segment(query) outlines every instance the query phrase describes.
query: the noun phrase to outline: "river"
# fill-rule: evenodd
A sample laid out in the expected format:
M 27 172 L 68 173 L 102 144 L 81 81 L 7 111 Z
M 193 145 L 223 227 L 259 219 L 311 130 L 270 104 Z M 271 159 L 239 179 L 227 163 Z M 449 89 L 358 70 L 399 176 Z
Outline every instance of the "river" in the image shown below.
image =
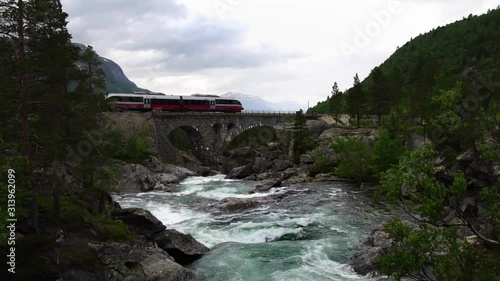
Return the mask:
M 212 249 L 210 253 L 188 267 L 196 273 L 199 281 L 267 281 L 380 280 L 355 274 L 347 263 L 359 244 L 359 240 L 372 228 L 395 215 L 392 211 L 393 207 L 380 203 L 367 192 L 360 191 L 349 184 L 340 182 L 328 183 L 310 183 L 284 188 L 273 189 L 266 193 L 248 194 L 255 183 L 246 181 L 225 180 L 223 175 L 205 178 L 199 177 L 188 178 L 176 187 L 176 193 L 162 193 L 158 192 L 117 195 L 115 199 L 125 208 L 136 207 L 144 208 L 150 211 L 169 228 L 193 235 L 196 239 Z M 230 214 L 220 212 L 209 207 L 225 197 L 245 198 L 271 196 L 275 197 L 274 203 L 258 208 Z

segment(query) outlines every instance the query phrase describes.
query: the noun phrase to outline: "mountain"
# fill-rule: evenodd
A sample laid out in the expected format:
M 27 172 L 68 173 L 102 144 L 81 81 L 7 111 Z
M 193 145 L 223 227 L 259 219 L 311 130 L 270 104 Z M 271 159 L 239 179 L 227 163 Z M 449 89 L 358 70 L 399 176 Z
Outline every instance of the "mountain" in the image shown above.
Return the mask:
M 472 15 L 445 26 L 436 28 L 411 40 L 398 49 L 382 64 L 378 68 L 386 78 L 388 88 L 393 87 L 399 87 L 401 91 L 400 97 L 395 97 L 403 102 L 407 100 L 422 104 L 425 102 L 430 103 L 429 96 L 437 89 L 451 89 L 457 81 L 464 80 L 464 73 L 473 73 L 482 79 L 499 81 L 500 73 L 500 7 L 478 16 Z M 380 72 L 372 71 L 368 77 L 361 83 L 366 93 L 374 83 L 374 72 L 380 76 Z M 311 110 L 322 113 L 328 110 L 327 102 L 321 102 Z M 404 108 L 409 104 L 402 104 Z M 412 110 L 417 111 L 418 107 Z
M 481 75 L 486 76 L 492 75 L 498 77 L 500 73 L 500 7 L 480 16 L 470 15 L 466 18 L 436 29 L 415 38 L 400 48 L 379 67 L 388 76 L 397 66 L 405 78 L 403 86 L 409 91 L 413 90 L 418 80 L 425 76 L 425 72 L 431 67 L 436 69 L 437 75 L 453 83 L 461 78 L 464 72 L 469 69 L 475 71 Z M 364 83 L 372 80 L 374 75 L 370 74 Z
M 116 63 L 110 59 L 99 56 L 99 60 L 105 73 L 107 84 L 106 92 L 126 92 L 143 91 L 147 91 L 147 90 L 139 88 L 135 83 L 129 80 L 120 66 Z M 73 44 L 83 50 L 87 47 L 82 44 L 78 43 Z
M 295 102 L 291 101 L 287 101 L 276 103 L 270 102 L 262 98 L 256 96 L 235 92 L 229 92 L 222 95 L 221 97 L 233 98 L 238 100 L 242 103 L 245 110 L 258 111 L 295 111 L 299 110 L 302 106 Z

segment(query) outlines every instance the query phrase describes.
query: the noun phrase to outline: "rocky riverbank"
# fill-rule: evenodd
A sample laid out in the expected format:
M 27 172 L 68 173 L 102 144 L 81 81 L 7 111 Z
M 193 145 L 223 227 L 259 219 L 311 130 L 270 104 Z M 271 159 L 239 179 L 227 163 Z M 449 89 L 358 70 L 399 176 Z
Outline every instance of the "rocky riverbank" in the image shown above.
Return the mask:
M 87 264 L 78 266 L 79 269 L 71 268 L 61 274 L 59 280 L 75 281 L 100 280 L 113 281 L 136 280 L 154 280 L 189 281 L 196 280 L 194 273 L 182 266 L 192 262 L 209 252 L 208 248 L 198 242 L 190 235 L 186 235 L 165 227 L 161 222 L 148 211 L 136 208 L 130 209 L 116 208 L 113 212 L 113 216 L 124 222 L 133 236 L 132 242 L 99 242 L 74 233 L 62 234 L 59 239 L 55 251 L 66 249 L 72 253 L 79 253 L 86 255 L 77 258 L 85 258 L 85 260 L 74 260 L 74 262 L 83 262 Z M 84 268 L 93 264 L 95 268 Z

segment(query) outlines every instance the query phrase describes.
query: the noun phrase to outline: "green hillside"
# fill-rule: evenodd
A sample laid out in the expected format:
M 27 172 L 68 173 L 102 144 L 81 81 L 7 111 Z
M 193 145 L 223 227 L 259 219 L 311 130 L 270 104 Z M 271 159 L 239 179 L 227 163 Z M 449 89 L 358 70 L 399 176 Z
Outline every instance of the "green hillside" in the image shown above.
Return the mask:
M 361 84 L 364 95 L 360 95 L 355 99 L 349 94 L 354 88 L 347 91 L 345 95 L 329 97 L 327 101 L 320 102 L 310 110 L 320 113 L 356 113 L 353 104 L 358 102 L 360 106 L 360 114 L 366 114 L 383 115 L 388 114 L 396 107 L 405 109 L 412 117 L 424 117 L 431 114 L 431 108 L 430 104 L 433 96 L 438 95 L 441 90 L 451 89 L 457 81 L 466 80 L 468 75 L 472 72 L 475 79 L 485 80 L 500 81 L 500 7 L 480 16 L 471 16 L 443 27 L 439 27 L 415 38 L 401 47 L 380 66 L 374 68 L 370 74 Z M 351 96 L 351 106 L 349 106 L 349 96 Z
M 449 81 L 459 79 L 464 71 L 468 69 L 473 69 L 481 75 L 493 75 L 497 77 L 500 75 L 500 9 L 496 9 L 480 16 L 471 16 L 443 27 L 439 27 L 410 41 L 400 48 L 388 59 L 380 67 L 385 74 L 389 74 L 398 66 L 405 78 L 404 83 L 407 92 L 414 91 L 419 78 L 425 76 L 426 66 L 435 65 L 437 74 Z M 364 81 L 371 81 L 371 75 Z

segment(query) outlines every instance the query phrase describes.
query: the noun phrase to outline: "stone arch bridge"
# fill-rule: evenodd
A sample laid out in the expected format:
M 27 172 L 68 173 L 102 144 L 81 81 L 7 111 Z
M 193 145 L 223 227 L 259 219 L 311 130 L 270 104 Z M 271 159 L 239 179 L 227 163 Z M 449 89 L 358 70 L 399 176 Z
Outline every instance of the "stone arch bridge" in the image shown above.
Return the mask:
M 236 114 L 204 113 L 191 112 L 185 113 L 172 113 L 156 112 L 152 114 L 153 122 L 154 120 L 156 149 L 163 161 L 173 163 L 176 157 L 175 148 L 171 141 L 170 135 L 175 129 L 180 128 L 184 130 L 191 138 L 191 149 L 193 153 L 198 159 L 207 164 L 214 160 L 218 159 L 229 143 L 242 133 L 250 129 L 258 127 L 263 128 L 257 131 L 257 136 L 255 136 L 261 143 L 271 141 L 275 138 L 276 134 L 274 127 L 278 124 L 285 122 L 293 122 L 295 113 L 240 113 Z M 308 116 L 309 119 L 314 116 Z

